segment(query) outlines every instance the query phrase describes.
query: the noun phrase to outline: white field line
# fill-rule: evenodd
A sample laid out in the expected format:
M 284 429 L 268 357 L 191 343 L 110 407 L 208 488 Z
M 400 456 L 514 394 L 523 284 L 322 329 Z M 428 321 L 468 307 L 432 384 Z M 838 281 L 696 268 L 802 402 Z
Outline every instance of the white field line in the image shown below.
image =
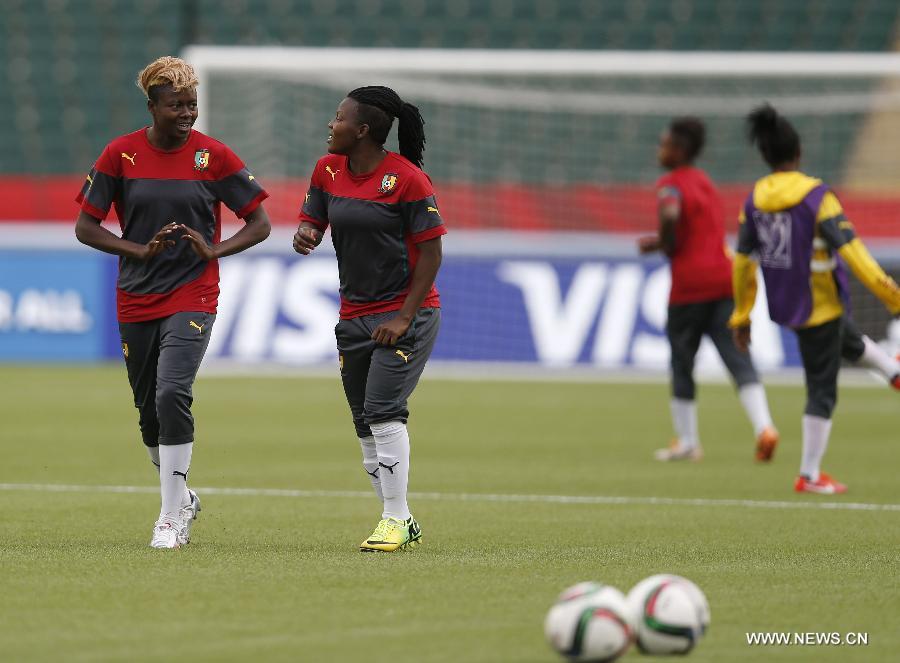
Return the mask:
M 418 500 L 499 503 L 530 503 L 596 505 L 660 505 L 706 507 L 728 507 L 758 509 L 872 511 L 900 512 L 900 504 L 888 504 L 812 501 L 770 501 L 739 499 L 675 498 L 661 497 L 597 496 L 574 496 L 560 495 L 415 492 L 409 494 L 410 499 Z M 372 498 L 372 491 L 352 491 L 203 487 L 193 487 L 204 495 L 281 497 L 294 498 Z M 159 488 L 147 486 L 81 485 L 18 483 L 0 483 L 0 491 L 50 492 L 69 493 L 128 493 L 155 494 L 159 492 Z

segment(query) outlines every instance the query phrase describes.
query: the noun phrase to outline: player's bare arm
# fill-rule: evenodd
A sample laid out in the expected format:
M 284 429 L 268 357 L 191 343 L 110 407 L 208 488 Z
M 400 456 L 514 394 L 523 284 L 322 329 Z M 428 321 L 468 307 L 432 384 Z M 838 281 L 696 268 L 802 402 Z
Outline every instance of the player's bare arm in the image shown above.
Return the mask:
M 420 252 L 418 261 L 412 275 L 410 291 L 404 303 L 397 316 L 375 328 L 372 336 L 373 340 L 377 343 L 385 345 L 393 345 L 404 335 L 435 281 L 442 259 L 442 241 L 440 236 L 416 245 Z
M 124 239 L 103 227 L 100 220 L 81 210 L 77 219 L 75 229 L 76 238 L 83 244 L 104 252 L 128 258 L 145 261 L 152 258 L 175 244 L 173 232 L 177 229 L 177 224 L 169 223 L 157 232 L 155 236 L 146 244 L 141 244 Z

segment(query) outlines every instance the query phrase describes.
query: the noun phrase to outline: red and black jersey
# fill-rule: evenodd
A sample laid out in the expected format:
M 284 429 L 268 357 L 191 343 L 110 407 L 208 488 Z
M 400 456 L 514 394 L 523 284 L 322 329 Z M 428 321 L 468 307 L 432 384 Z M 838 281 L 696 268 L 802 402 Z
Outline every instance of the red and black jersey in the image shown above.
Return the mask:
M 124 239 L 146 245 L 165 224 L 174 222 L 186 225 L 200 232 L 210 245 L 220 241 L 222 202 L 241 219 L 251 213 L 268 195 L 241 161 L 226 145 L 197 131 L 192 131 L 185 145 L 174 151 L 159 150 L 150 144 L 144 129 L 114 139 L 102 152 L 76 199 L 85 212 L 101 220 L 105 219 L 111 206 L 115 207 Z M 139 322 L 168 316 L 183 311 L 216 312 L 219 289 L 218 261 L 202 261 L 186 241 L 176 241 L 176 245 L 145 262 L 120 256 L 117 295 L 118 320 L 122 322 Z
M 400 310 L 409 291 L 412 276 L 419 254 L 417 244 L 447 233 L 436 204 L 431 180 L 423 171 L 398 154 L 389 152 L 378 167 L 370 173 L 355 176 L 349 169 L 347 156 L 329 154 L 318 161 L 299 218 L 314 225 L 323 231 L 330 226 L 339 268 L 341 301 L 340 318 L 345 319 L 376 313 Z M 437 290 L 433 285 L 421 307 L 440 307 Z
M 731 259 L 725 241 L 724 214 L 722 202 L 712 182 L 703 170 L 692 166 L 685 166 L 674 169 L 657 180 L 657 193 L 661 206 L 672 199 L 679 201 L 680 215 L 675 228 L 676 238 L 674 251 L 671 257 L 671 271 L 672 283 L 669 302 L 676 305 L 732 298 Z

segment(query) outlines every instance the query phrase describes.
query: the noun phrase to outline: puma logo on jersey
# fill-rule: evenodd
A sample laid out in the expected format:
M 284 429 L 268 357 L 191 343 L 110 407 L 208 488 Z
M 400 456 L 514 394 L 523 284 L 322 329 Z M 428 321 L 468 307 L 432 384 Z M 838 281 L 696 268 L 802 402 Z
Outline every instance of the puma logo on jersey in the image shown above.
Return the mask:
M 429 206 L 428 208 L 427 206 L 427 212 L 439 213 L 438 209 L 434 207 Z
M 135 161 L 136 153 L 135 151 L 135 154 L 130 156 L 123 152 L 122 151 L 121 156 L 121 157 L 130 161 L 133 166 L 135 165 Z
M 331 165 L 327 165 L 325 169 L 327 173 L 331 175 L 333 181 L 335 181 L 336 174 L 342 171 L 338 170 L 336 171 L 332 170 Z
M 408 363 L 408 361 L 411 355 L 411 353 L 406 354 L 401 351 L 399 349 L 395 351 L 395 354 L 399 355 L 403 359 L 405 363 Z
M 248 177 L 248 181 L 252 181 L 255 180 L 255 176 L 254 176 L 251 174 L 249 174 Z
M 193 321 L 189 321 L 189 325 L 192 327 L 196 328 L 199 332 L 201 335 L 203 332 L 203 326 L 199 325 Z

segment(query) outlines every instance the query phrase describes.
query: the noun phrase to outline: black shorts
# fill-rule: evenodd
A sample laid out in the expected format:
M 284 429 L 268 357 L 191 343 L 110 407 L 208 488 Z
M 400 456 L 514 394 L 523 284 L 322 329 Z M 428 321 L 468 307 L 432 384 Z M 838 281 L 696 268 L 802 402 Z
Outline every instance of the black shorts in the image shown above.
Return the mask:
M 364 316 L 340 321 L 335 328 L 342 380 L 358 438 L 371 436 L 370 424 L 395 420 L 406 422 L 409 415 L 407 400 L 415 388 L 433 348 L 440 325 L 440 308 L 424 308 L 419 310 L 406 333 L 392 346 L 376 344 L 371 337 L 376 327 L 396 316 L 397 311 Z
M 862 336 L 851 319 L 846 315 L 818 326 L 795 330 L 804 369 L 807 392 L 806 414 L 830 419 L 837 402 L 837 381 L 842 359 L 855 362 L 861 358 L 865 348 Z
M 738 387 L 758 382 L 759 378 L 749 354 L 740 352 L 734 344 L 731 330 L 727 325 L 734 308 L 732 299 L 721 299 L 711 301 L 669 306 L 666 330 L 671 349 L 672 392 L 675 399 L 694 400 L 696 389 L 693 374 L 695 358 L 703 335 L 709 336 Z

